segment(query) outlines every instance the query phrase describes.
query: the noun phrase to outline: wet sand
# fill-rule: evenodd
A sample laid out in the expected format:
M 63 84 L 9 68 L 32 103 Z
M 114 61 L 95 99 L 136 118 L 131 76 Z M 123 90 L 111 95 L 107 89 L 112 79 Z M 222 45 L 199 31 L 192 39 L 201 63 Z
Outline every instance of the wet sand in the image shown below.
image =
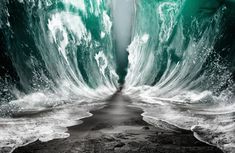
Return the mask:
M 13 153 L 222 153 L 222 151 L 217 148 L 198 141 L 193 135 L 191 131 L 179 130 L 176 132 L 169 131 L 155 127 L 143 121 L 141 115 L 143 112 L 141 109 L 129 106 L 131 102 L 129 98 L 117 93 L 107 101 L 107 105 L 103 109 L 90 111 L 94 115 L 88 118 L 82 119 L 83 124 L 67 128 L 70 135 L 70 137 L 65 139 L 58 139 L 43 143 L 39 141 L 34 142 L 23 147 L 17 148 Z

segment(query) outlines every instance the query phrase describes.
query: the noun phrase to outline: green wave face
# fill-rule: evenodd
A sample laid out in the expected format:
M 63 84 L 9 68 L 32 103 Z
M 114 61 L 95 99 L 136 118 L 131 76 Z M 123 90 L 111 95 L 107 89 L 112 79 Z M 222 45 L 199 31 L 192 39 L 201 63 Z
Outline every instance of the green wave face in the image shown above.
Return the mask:
M 72 80 L 77 81 L 74 83 L 82 83 L 82 85 L 88 86 L 92 88 L 97 88 L 98 86 L 105 85 L 112 87 L 117 86 L 118 77 L 115 72 L 115 59 L 113 51 L 112 40 L 111 38 L 112 32 L 111 30 L 112 24 L 110 17 L 110 9 L 107 5 L 106 1 L 65 1 L 57 1 L 52 3 L 51 5 L 47 6 L 47 12 L 43 18 L 41 19 L 47 21 L 43 24 L 47 26 L 48 29 L 43 33 L 47 36 L 49 29 L 50 35 L 49 37 L 54 40 L 51 41 L 56 48 L 56 51 L 63 60 L 64 64 L 68 66 L 69 76 Z M 52 57 L 56 57 L 53 54 Z M 51 46 L 50 44 L 47 46 Z M 64 69 L 64 65 L 62 66 Z
M 7 24 L 3 24 L 2 28 L 5 44 L 5 52 L 10 58 L 12 66 L 9 70 L 15 71 L 16 75 L 10 77 L 9 82 L 17 82 L 17 88 L 28 94 L 40 91 L 59 93 L 79 94 L 84 90 L 89 90 L 83 94 L 88 96 L 90 91 L 94 92 L 98 88 L 107 91 L 111 94 L 115 91 L 118 85 L 118 81 L 119 77 L 116 73 L 116 60 L 113 47 L 112 32 L 112 24 L 111 20 L 110 7 L 108 2 L 103 0 L 96 1 L 74 0 L 37 0 L 35 1 L 11 1 L 4 3 L 2 9 L 7 9 L 3 11 L 2 18 Z M 13 88 L 10 84 L 8 88 Z
M 126 87 L 136 87 L 145 85 L 154 86 L 162 91 L 166 90 L 167 92 L 177 90 L 197 90 L 199 91 L 210 90 L 218 94 L 231 80 L 231 61 L 221 59 L 221 55 L 227 58 L 233 53 L 229 52 L 226 56 L 222 55 L 221 50 L 226 48 L 220 43 L 223 42 L 226 23 L 226 18 L 231 17 L 231 10 L 224 2 L 215 0 L 213 1 L 198 0 L 200 1 L 180 0 L 165 0 L 160 1 L 156 0 L 150 1 L 136 1 L 136 13 L 135 20 L 133 24 L 132 42 L 128 48 L 129 56 L 129 66 L 128 73 L 126 77 Z M 227 67 L 229 62 L 230 68 Z M 222 82 L 219 84 L 216 82 Z

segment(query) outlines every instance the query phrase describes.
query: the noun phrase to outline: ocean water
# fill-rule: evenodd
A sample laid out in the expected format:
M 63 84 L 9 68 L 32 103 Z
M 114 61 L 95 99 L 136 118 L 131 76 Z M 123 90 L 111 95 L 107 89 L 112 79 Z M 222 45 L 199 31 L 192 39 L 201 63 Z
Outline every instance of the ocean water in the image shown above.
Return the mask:
M 65 127 L 80 124 L 79 119 L 90 116 L 89 110 L 100 108 L 105 105 L 105 100 L 116 92 L 122 86 L 122 93 L 129 96 L 133 100 L 133 105 L 144 110 L 143 117 L 145 121 L 156 126 L 173 130 L 175 126 L 192 131 L 197 139 L 220 148 L 225 152 L 235 152 L 235 100 L 234 96 L 235 56 L 235 0 L 229 0 L 139 0 L 128 0 L 121 3 L 115 0 L 2 0 L 0 4 L 0 151 L 5 152 L 10 152 L 15 148 L 36 140 L 47 141 L 57 138 L 64 138 L 69 136 Z M 131 11 L 124 12 L 128 7 L 123 8 L 118 11 L 118 7 L 125 6 L 125 2 Z M 173 126 L 165 127 L 161 125 L 166 122 Z M 117 13 L 127 13 L 125 18 Z

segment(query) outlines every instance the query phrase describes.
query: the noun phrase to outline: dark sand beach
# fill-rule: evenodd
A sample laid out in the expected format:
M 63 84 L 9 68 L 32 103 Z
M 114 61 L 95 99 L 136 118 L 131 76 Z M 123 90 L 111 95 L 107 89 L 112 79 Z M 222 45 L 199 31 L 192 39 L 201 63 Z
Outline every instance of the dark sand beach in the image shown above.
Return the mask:
M 34 142 L 25 146 L 16 149 L 13 153 L 222 153 L 222 151 L 217 148 L 198 141 L 193 135 L 191 131 L 180 130 L 176 132 L 169 131 L 152 126 L 142 120 L 142 110 L 138 108 L 128 106 L 132 102 L 126 97 L 121 95 L 121 93 L 117 93 L 107 101 L 107 105 L 101 109 L 92 111 L 93 116 L 83 119 L 82 118 L 83 124 L 67 128 L 70 135 L 70 137 L 63 139 L 58 139 L 43 143 L 39 141 Z

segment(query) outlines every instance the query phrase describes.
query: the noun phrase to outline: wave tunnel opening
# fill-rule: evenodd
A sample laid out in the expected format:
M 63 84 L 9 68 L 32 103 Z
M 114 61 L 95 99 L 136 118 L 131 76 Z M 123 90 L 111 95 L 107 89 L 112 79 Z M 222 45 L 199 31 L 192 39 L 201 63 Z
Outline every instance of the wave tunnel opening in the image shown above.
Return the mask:
M 117 60 L 117 73 L 119 76 L 119 81 L 120 85 L 123 85 L 125 81 L 125 77 L 127 73 L 128 61 L 128 54 L 127 49 L 129 45 L 131 42 L 134 13 L 134 0 L 113 0 L 112 3 L 112 7 L 113 27 L 113 39 L 115 47 L 116 54 Z

